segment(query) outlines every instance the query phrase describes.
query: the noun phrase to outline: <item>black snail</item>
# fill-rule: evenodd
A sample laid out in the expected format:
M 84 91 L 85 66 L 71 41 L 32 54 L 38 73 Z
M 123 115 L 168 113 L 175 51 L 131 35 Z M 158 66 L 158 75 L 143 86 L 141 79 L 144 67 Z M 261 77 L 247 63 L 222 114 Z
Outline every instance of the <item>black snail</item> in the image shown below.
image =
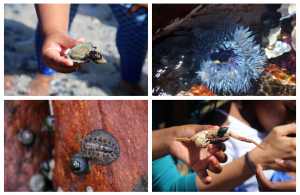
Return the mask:
M 50 133 L 53 133 L 55 130 L 55 117 L 53 116 L 45 116 L 42 120 L 42 131 Z
M 35 138 L 35 135 L 33 131 L 26 129 L 23 130 L 22 128 L 18 134 L 18 139 L 20 143 L 24 146 L 32 146 L 34 142 Z
M 77 175 L 81 175 L 90 173 L 91 169 L 91 165 L 90 162 L 87 161 L 87 159 L 85 159 L 81 153 L 75 153 L 71 158 L 69 162 L 69 167 L 72 172 L 73 173 Z

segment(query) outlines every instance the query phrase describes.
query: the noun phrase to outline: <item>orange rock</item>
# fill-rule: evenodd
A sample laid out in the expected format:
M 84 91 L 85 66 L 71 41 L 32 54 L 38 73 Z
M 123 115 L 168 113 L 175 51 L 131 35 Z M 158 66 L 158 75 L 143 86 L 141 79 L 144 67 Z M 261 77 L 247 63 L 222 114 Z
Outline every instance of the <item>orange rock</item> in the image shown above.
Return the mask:
M 30 177 L 35 174 L 40 172 L 40 166 L 43 161 L 51 159 L 54 142 L 54 134 L 45 133 L 41 131 L 42 123 L 42 118 L 47 115 L 49 115 L 49 105 L 48 101 L 24 100 L 19 100 L 15 101 L 4 101 L 4 191 L 29 191 L 28 185 Z M 35 140 L 33 146 L 25 147 L 20 144 L 18 140 L 18 134 L 21 129 L 31 129 L 35 134 Z
M 192 86 L 188 93 L 190 93 L 194 95 L 195 96 L 217 96 L 217 95 L 211 92 L 209 88 L 205 85 L 201 85 L 203 86 Z
M 292 75 L 289 79 L 288 82 L 296 84 L 296 75 Z
M 142 175 L 148 171 L 148 101 L 128 101 L 52 101 L 55 120 L 55 152 L 54 157 L 55 163 L 55 167 L 53 171 L 53 184 L 55 191 L 59 186 L 64 191 L 85 191 L 88 185 L 95 191 L 131 191 Z M 110 164 L 105 166 L 96 165 L 91 161 L 92 167 L 90 173 L 85 175 L 76 175 L 71 172 L 69 168 L 69 160 L 73 154 L 80 151 L 80 140 L 89 132 L 96 129 L 101 129 L 105 130 L 116 138 L 120 147 L 120 154 L 118 158 Z
M 296 75 L 294 75 L 290 76 L 285 73 L 278 67 L 274 64 L 269 64 L 269 65 L 266 69 L 266 71 L 272 75 L 276 78 L 281 81 L 281 80 L 285 80 L 289 82 L 290 83 L 296 84 Z

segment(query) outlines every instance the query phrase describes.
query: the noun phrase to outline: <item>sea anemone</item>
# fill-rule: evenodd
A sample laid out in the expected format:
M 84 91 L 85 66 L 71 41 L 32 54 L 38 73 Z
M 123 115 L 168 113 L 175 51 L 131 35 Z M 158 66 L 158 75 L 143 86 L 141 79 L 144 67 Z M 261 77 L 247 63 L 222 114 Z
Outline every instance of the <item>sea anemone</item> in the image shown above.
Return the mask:
M 196 71 L 197 76 L 200 80 L 202 85 L 207 85 L 212 92 L 216 93 L 221 91 L 225 92 L 231 90 L 237 94 L 241 91 L 246 93 L 251 88 L 251 79 L 257 80 L 261 71 L 258 69 L 263 69 L 266 63 L 265 51 L 261 50 L 260 45 L 255 43 L 254 36 L 249 36 L 253 33 L 249 29 L 249 27 L 245 29 L 244 27 L 230 21 L 227 21 L 221 26 L 209 31 L 207 31 L 196 38 L 194 45 L 194 52 L 196 61 L 200 67 L 198 71 Z

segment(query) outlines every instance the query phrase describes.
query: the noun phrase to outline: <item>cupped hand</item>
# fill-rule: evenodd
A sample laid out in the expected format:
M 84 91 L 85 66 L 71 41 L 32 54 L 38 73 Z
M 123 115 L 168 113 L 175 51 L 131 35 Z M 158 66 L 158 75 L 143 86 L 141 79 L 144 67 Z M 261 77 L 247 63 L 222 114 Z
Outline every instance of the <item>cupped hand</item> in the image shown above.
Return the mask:
M 224 144 L 216 145 L 209 144 L 207 148 L 198 148 L 194 142 L 181 142 L 172 140 L 169 144 L 169 152 L 175 156 L 188 166 L 195 172 L 196 172 L 201 181 L 205 184 L 211 183 L 211 177 L 208 176 L 207 169 L 215 173 L 219 173 L 223 170 L 219 162 L 223 163 L 227 161 L 227 157 L 224 152 L 226 148 Z M 172 138 L 189 138 L 191 137 L 200 131 L 204 130 L 215 129 L 219 129 L 219 126 L 201 125 L 186 125 L 182 126 L 175 127 L 179 129 L 173 132 Z
M 69 60 L 66 55 L 65 52 L 69 49 L 73 48 L 75 46 L 79 43 L 84 43 L 84 39 L 80 38 L 76 40 L 72 38 L 62 31 L 57 30 L 50 33 L 45 37 L 41 56 L 46 65 L 52 69 L 62 73 L 70 73 L 76 71 L 86 65 L 86 63 L 73 63 L 73 61 Z
M 267 179 L 264 175 L 262 168 L 260 164 L 257 164 L 256 169 L 256 176 L 259 186 L 259 191 L 296 191 L 296 180 L 290 180 L 282 182 L 275 182 L 273 183 Z M 296 172 L 296 161 L 289 160 L 285 160 L 285 161 L 279 159 L 275 159 L 275 163 L 279 166 L 287 170 L 291 171 Z
M 148 9 L 148 4 L 133 4 L 129 10 L 128 10 L 127 14 L 128 18 L 130 16 L 135 12 L 140 9 Z
M 278 158 L 285 160 L 296 160 L 296 137 L 287 137 L 287 135 L 292 134 L 296 134 L 296 126 L 293 122 L 292 124 L 284 125 L 275 127 L 263 140 L 260 144 L 268 150 L 261 150 L 260 148 L 256 148 L 249 152 L 249 156 L 250 160 L 254 167 L 258 164 L 260 164 L 263 170 L 273 169 L 279 171 L 284 171 L 284 169 L 277 165 L 273 159 Z

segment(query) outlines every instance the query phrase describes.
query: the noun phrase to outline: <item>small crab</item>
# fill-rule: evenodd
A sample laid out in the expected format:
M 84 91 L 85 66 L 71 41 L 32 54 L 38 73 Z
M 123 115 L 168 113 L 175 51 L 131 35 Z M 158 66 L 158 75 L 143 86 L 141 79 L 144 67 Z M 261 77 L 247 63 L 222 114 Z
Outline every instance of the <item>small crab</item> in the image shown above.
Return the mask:
M 80 43 L 78 44 L 70 50 L 68 51 L 67 55 L 68 59 L 72 60 L 73 62 L 82 63 L 89 62 L 91 58 L 96 64 L 102 64 L 107 62 L 103 56 L 97 51 L 95 51 L 97 48 L 91 45 L 93 44 L 90 43 Z
M 222 127 L 218 130 L 207 130 L 201 131 L 196 134 L 190 138 L 173 138 L 171 139 L 176 141 L 191 142 L 195 142 L 196 146 L 202 148 L 206 148 L 210 143 L 213 144 L 219 144 L 219 143 L 227 141 L 230 137 L 232 137 L 238 140 L 247 142 L 255 144 L 258 147 L 264 150 L 266 150 L 267 149 L 258 144 L 254 141 L 253 140 L 242 137 L 229 130 L 228 131 L 228 127 Z

